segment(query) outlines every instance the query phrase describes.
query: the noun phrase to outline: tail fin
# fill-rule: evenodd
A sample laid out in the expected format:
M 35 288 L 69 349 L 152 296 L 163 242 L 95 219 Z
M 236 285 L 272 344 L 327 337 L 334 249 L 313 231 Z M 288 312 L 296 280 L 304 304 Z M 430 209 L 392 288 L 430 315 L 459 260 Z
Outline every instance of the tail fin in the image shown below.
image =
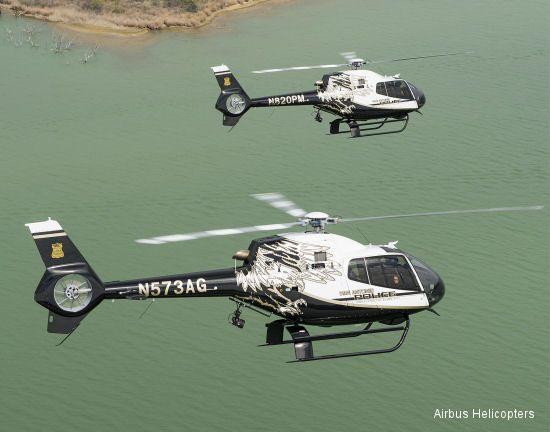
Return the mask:
M 84 317 L 104 298 L 104 288 L 102 282 L 84 258 L 58 222 L 51 219 L 45 221 L 26 224 L 30 231 L 46 268 L 35 292 L 35 301 L 49 310 L 48 323 L 48 332 L 68 334 L 75 330 Z
M 226 65 L 211 67 L 213 71 L 221 90 L 221 92 L 216 103 L 215 108 L 223 113 L 223 125 L 230 126 L 236 125 L 240 118 L 250 107 L 250 100 L 248 96 L 237 80 Z

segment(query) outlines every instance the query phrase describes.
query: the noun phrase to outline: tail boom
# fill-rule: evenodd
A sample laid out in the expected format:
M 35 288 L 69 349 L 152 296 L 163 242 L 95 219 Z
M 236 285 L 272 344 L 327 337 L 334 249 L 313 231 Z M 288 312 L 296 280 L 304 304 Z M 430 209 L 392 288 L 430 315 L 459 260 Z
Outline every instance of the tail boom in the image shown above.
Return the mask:
M 103 283 L 56 220 L 49 219 L 45 221 L 27 224 L 35 242 L 46 269 L 35 291 L 34 300 L 48 310 L 48 332 L 68 334 L 74 331 L 82 320 L 104 299 L 124 299 L 135 300 L 151 298 L 201 297 L 231 297 L 241 292 L 236 282 L 234 268 L 156 277 Z
M 150 298 L 170 298 L 193 297 L 226 297 L 233 296 L 242 291 L 238 289 L 235 276 L 235 270 L 232 268 L 224 269 L 155 277 L 105 283 L 105 298 L 110 299 L 121 299 L 140 300 Z
M 264 107 L 287 106 L 314 105 L 318 105 L 321 101 L 316 90 L 311 91 L 307 91 L 276 95 L 257 98 L 251 100 L 251 107 Z

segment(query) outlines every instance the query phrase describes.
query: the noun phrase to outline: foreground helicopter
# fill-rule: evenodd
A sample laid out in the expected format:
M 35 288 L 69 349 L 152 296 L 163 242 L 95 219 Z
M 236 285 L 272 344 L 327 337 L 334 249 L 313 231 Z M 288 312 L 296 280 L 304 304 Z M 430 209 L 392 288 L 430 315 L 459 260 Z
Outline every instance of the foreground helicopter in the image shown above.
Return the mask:
M 311 90 L 250 99 L 226 65 L 211 67 L 222 91 L 214 107 L 223 113 L 223 125 L 235 126 L 243 114 L 252 107 L 270 107 L 308 105 L 313 105 L 316 110 L 315 121 L 322 122 L 321 111 L 336 115 L 336 119 L 330 122 L 330 134 L 338 134 L 347 132 L 340 130 L 340 123 L 347 123 L 352 138 L 402 132 L 408 125 L 409 113 L 417 111 L 426 103 L 425 95 L 418 87 L 396 75 L 392 76 L 385 76 L 369 70 L 360 69 L 367 64 L 382 63 L 456 55 L 463 53 L 451 53 L 378 61 L 368 61 L 356 57 L 354 52 L 342 53 L 348 63 L 260 70 L 252 73 L 267 73 L 283 71 L 341 67 L 346 65 L 352 69 L 323 75 L 322 79 L 315 83 L 316 89 Z M 387 131 L 383 129 L 392 123 L 400 124 L 401 128 Z
M 274 314 L 280 318 L 267 324 L 266 345 L 294 344 L 296 362 L 385 353 L 398 349 L 403 343 L 409 329 L 411 314 L 431 309 L 444 297 L 445 285 L 435 271 L 413 256 L 397 248 L 395 241 L 384 245 L 364 245 L 343 236 L 326 233 L 325 226 L 340 221 L 320 212 L 306 213 L 296 208 L 279 194 L 262 194 L 256 197 L 278 208 L 284 208 L 290 214 L 303 216 L 297 222 L 175 235 L 136 240 L 143 244 L 155 244 L 256 231 L 268 231 L 300 225 L 310 228 L 304 233 L 291 233 L 269 236 L 253 240 L 247 249 L 236 252 L 232 258 L 242 261 L 241 265 L 223 269 L 110 282 L 103 282 L 84 258 L 58 222 L 52 219 L 27 224 L 46 268 L 35 292 L 35 301 L 49 310 L 47 331 L 70 335 L 84 318 L 104 299 L 140 300 L 161 298 L 228 297 L 238 304 L 230 322 L 241 329 L 245 323 L 241 316 L 242 308 L 246 307 L 267 316 Z M 313 352 L 313 341 L 345 338 L 401 330 L 401 337 L 395 345 L 385 349 L 317 356 Z M 359 323 L 367 326 L 362 330 L 310 336 L 304 325 L 328 326 Z M 534 210 L 539 207 L 485 209 L 346 219 L 341 222 L 488 211 Z M 389 327 L 371 329 L 373 322 L 379 322 Z M 286 328 L 292 339 L 284 340 L 283 334 Z

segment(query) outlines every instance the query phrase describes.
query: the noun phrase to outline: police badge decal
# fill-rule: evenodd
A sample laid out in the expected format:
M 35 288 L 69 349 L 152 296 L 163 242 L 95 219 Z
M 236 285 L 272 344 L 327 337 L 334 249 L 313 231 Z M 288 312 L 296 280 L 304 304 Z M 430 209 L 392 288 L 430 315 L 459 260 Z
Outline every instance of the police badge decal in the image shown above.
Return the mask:
M 64 253 L 62 247 L 63 246 L 62 243 L 52 243 L 51 248 L 52 246 L 51 258 L 55 259 L 59 259 L 64 257 Z

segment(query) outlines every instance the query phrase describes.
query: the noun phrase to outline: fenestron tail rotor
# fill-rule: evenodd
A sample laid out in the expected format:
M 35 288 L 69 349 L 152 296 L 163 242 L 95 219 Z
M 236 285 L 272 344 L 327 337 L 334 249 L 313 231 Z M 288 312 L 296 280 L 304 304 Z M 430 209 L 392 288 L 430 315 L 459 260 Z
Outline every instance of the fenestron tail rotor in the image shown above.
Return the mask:
M 324 230 L 326 224 L 373 221 L 404 218 L 440 216 L 482 213 L 490 213 L 543 210 L 544 206 L 495 207 L 491 208 L 462 209 L 396 214 L 377 216 L 351 217 L 347 218 L 332 217 L 322 212 L 307 212 L 280 193 L 265 193 L 250 195 L 254 198 L 267 203 L 273 207 L 299 219 L 298 221 L 261 225 L 203 231 L 190 233 L 172 234 L 134 240 L 138 243 L 155 245 L 213 237 L 259 232 L 277 232 L 299 226 L 304 226 L 316 232 Z
M 89 280 L 80 274 L 68 274 L 60 278 L 54 285 L 53 292 L 54 300 L 58 307 L 67 312 L 78 312 L 84 309 L 90 302 L 92 298 L 92 286 Z

